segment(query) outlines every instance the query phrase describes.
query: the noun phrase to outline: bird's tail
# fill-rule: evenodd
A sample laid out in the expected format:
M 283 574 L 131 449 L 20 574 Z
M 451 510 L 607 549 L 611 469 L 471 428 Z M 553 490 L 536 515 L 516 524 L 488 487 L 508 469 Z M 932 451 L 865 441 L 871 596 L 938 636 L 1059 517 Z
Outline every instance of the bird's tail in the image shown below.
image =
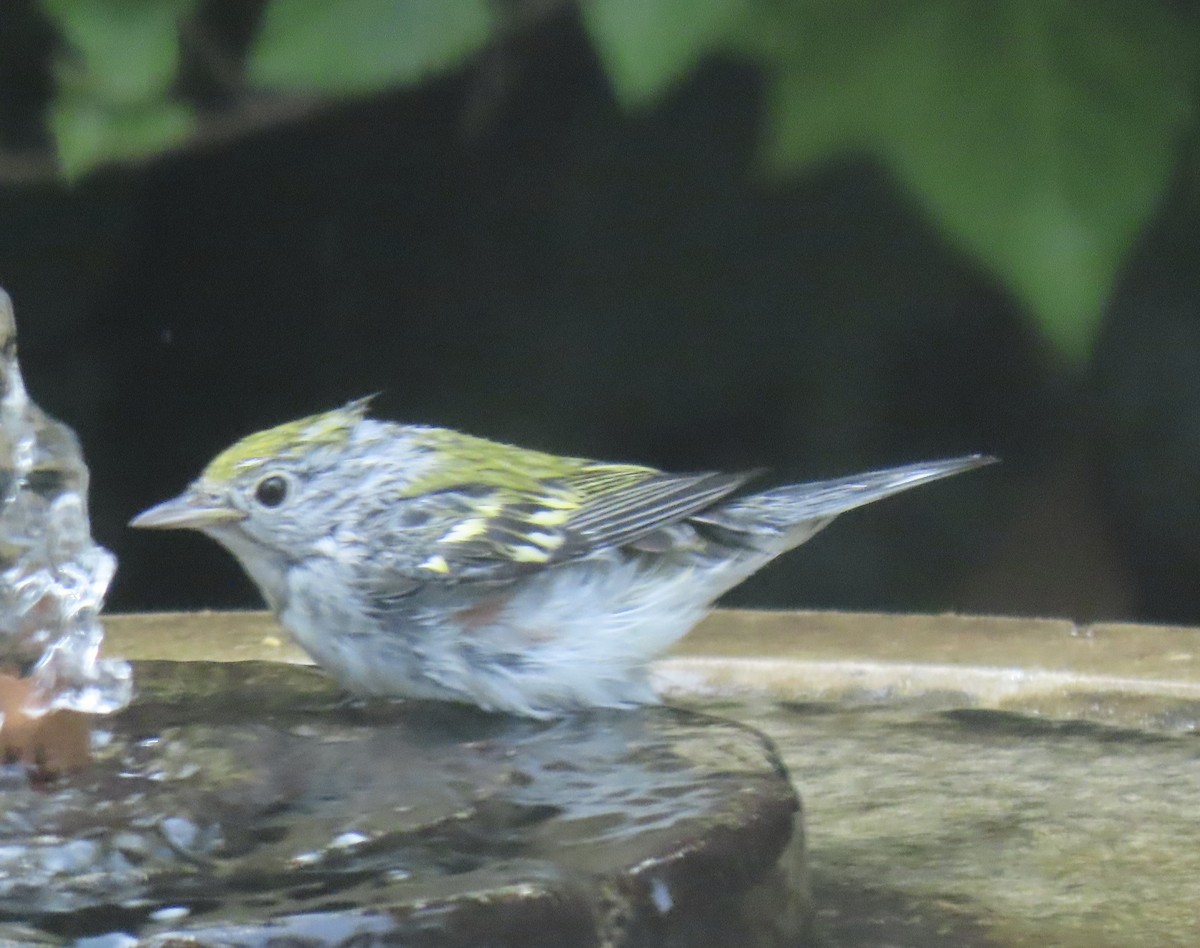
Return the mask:
M 784 537 L 791 541 L 784 548 L 799 544 L 840 514 L 894 494 L 994 462 L 996 458 L 978 454 L 943 460 L 917 463 L 829 480 L 783 486 L 738 499 L 707 511 L 693 519 L 725 531 L 763 538 Z

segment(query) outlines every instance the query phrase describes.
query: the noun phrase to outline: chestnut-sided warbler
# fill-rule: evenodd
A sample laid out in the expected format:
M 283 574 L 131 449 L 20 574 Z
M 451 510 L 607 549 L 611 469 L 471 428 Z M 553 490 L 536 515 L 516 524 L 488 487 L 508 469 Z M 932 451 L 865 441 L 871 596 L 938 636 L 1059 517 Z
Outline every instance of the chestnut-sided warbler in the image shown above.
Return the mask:
M 550 455 L 441 429 L 368 419 L 366 399 L 245 437 L 216 457 L 181 495 L 143 512 L 131 522 L 137 527 L 198 529 L 229 549 L 249 574 L 280 621 L 314 660 L 355 694 L 451 700 L 541 718 L 579 707 L 632 705 L 656 700 L 646 676 L 646 662 L 684 634 L 707 613 L 715 599 L 775 557 L 809 538 L 843 511 L 990 462 L 980 455 L 910 465 L 838 479 L 738 494 L 751 474 L 670 474 L 648 467 Z

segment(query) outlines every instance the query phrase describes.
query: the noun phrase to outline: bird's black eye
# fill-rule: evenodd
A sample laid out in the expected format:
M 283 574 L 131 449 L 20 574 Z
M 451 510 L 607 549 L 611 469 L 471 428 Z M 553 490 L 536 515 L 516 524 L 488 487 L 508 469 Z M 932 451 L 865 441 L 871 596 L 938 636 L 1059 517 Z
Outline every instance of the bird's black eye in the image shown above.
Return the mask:
M 288 493 L 288 483 L 282 476 L 272 475 L 263 479 L 257 484 L 254 494 L 256 500 L 262 505 L 270 508 L 277 507 L 284 502 Z

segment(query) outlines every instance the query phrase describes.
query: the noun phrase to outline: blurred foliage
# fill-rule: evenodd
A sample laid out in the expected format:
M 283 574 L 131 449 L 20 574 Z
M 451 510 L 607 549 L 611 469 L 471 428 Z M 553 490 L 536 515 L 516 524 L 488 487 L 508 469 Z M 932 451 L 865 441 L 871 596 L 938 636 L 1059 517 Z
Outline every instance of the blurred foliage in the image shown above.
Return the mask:
M 458 66 L 466 56 L 478 50 L 489 38 L 493 20 L 486 0 L 320 0 L 274 0 L 266 9 L 261 30 L 249 61 L 249 79 L 256 85 L 329 93 L 353 93 L 370 91 L 390 84 L 415 82 L 434 72 Z
M 788 170 L 803 168 L 841 150 L 860 148 L 881 156 L 946 231 L 983 262 L 1030 307 L 1059 350 L 1078 360 L 1087 355 L 1119 267 L 1163 192 L 1173 168 L 1178 132 L 1191 111 L 1196 59 L 1193 47 L 1162 5 L 1114 0 L 898 0 L 886 3 L 846 0 L 838 3 L 793 3 L 791 25 L 772 33 L 766 53 L 776 63 L 767 146 L 768 160 Z
M 170 97 L 179 66 L 179 22 L 195 10 L 197 0 L 43 0 L 43 7 L 65 43 L 56 66 L 57 92 L 48 116 L 64 174 L 73 178 L 102 163 L 152 153 L 184 140 L 195 124 L 191 110 Z
M 653 107 L 709 55 L 736 57 L 758 63 L 766 80 L 767 112 L 763 125 L 762 166 L 773 174 L 794 175 L 852 152 L 875 155 L 952 237 L 1024 301 L 1058 351 L 1076 362 L 1086 358 L 1119 268 L 1163 193 L 1181 137 L 1195 118 L 1198 27 L 1182 5 L 1169 0 L 793 0 L 574 0 L 618 99 L 630 109 Z M 40 0 L 40 8 L 58 31 L 57 88 L 47 114 L 62 172 L 72 179 L 108 162 L 158 153 L 221 119 L 181 82 L 181 43 L 215 55 L 192 57 L 224 82 L 223 112 L 262 114 L 264 104 L 365 93 L 460 68 L 519 29 L 572 6 L 568 0 L 261 0 L 241 3 L 259 18 L 244 50 L 209 42 L 232 6 L 212 0 Z

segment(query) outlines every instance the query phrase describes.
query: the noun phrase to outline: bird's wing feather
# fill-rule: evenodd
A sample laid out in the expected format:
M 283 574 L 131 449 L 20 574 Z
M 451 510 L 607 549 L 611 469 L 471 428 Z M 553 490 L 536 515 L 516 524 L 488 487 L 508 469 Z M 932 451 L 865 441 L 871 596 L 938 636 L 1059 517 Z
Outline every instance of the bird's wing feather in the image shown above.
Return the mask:
M 605 490 L 587 499 L 564 525 L 566 529 L 590 548 L 613 547 L 629 544 L 664 526 L 678 522 L 707 508 L 739 487 L 752 475 L 712 473 L 681 475 L 656 472 L 631 484 Z
M 396 532 L 394 543 L 407 547 L 409 572 L 427 581 L 500 580 L 509 579 L 601 549 L 626 546 L 656 531 L 704 510 L 739 487 L 751 475 L 711 473 L 681 475 L 664 473 L 650 468 L 584 462 L 575 469 L 519 487 L 509 479 L 503 484 L 469 483 L 408 500 L 409 505 L 419 504 L 435 529 Z

